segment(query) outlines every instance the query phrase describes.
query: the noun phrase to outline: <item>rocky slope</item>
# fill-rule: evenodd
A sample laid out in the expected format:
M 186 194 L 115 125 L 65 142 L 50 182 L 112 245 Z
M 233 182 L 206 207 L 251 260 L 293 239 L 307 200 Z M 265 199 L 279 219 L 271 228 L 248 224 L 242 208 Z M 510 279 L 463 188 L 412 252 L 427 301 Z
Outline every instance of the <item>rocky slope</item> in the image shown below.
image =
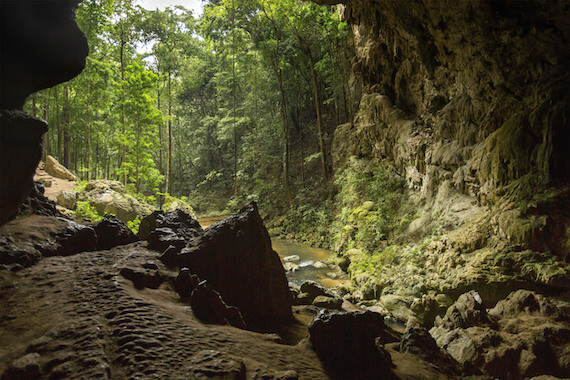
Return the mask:
M 343 169 L 350 155 L 386 164 L 407 180 L 408 187 L 402 207 L 413 220 L 405 231 L 386 243 L 398 259 L 375 272 L 377 289 L 383 294 L 379 305 L 391 309 L 403 321 L 415 314 L 430 327 L 436 314 L 441 313 L 462 293 L 470 289 L 477 289 L 490 306 L 513 290 L 523 287 L 551 294 L 568 293 L 570 266 L 570 159 L 570 118 L 569 73 L 570 5 L 566 2 L 536 1 L 375 1 L 349 0 L 341 8 L 341 16 L 353 27 L 356 58 L 353 62 L 354 82 L 353 91 L 361 100 L 358 114 L 353 122 L 336 128 L 332 151 L 336 170 Z M 359 257 L 352 255 L 352 276 L 357 278 Z

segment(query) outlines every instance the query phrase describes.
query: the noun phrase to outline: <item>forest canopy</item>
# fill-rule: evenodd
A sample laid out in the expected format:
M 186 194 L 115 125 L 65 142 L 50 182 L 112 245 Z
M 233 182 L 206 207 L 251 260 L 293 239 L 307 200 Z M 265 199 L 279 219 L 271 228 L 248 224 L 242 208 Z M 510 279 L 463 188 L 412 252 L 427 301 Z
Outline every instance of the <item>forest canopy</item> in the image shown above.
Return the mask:
M 204 13 L 198 18 L 180 5 L 150 12 L 128 0 L 83 0 L 77 12 L 77 22 L 89 40 L 90 52 L 84 72 L 72 81 L 32 94 L 26 106 L 27 111 L 48 121 L 51 128 L 45 138 L 45 155 L 51 154 L 85 180 L 101 178 L 119 180 L 132 190 L 145 195 L 168 194 L 187 197 L 197 210 L 222 210 L 255 199 L 274 210 L 287 210 L 310 194 L 329 194 L 332 170 L 330 146 L 335 126 L 352 119 L 353 108 L 348 89 L 350 58 L 349 27 L 340 21 L 337 9 L 296 0 L 214 0 L 204 3 Z

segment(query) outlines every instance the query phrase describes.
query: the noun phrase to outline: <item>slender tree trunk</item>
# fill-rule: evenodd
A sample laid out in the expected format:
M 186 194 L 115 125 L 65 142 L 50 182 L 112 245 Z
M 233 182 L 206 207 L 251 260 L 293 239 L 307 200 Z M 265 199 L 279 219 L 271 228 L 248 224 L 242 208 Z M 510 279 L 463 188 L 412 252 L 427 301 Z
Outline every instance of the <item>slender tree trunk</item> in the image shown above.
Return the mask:
M 86 141 L 85 154 L 84 158 L 86 170 L 86 179 L 89 180 L 90 178 L 90 87 L 88 84 L 86 93 L 87 99 L 86 109 L 85 128 L 85 135 Z
M 121 113 L 121 119 L 123 139 L 126 135 L 125 109 L 124 103 L 125 101 L 125 87 L 124 82 L 125 78 L 124 55 L 124 50 L 126 43 L 125 38 L 125 34 L 124 29 L 123 22 L 121 19 L 121 30 L 120 53 L 121 81 L 122 92 Z M 122 146 L 122 157 L 121 164 L 126 164 L 126 145 L 123 141 Z M 125 187 L 127 183 L 127 175 L 125 171 L 122 180 Z
M 234 154 L 234 195 L 237 196 L 238 192 L 238 177 L 237 173 L 238 167 L 238 150 L 237 137 L 236 114 L 236 73 L 235 69 L 236 63 L 235 35 L 235 11 L 234 0 L 232 0 L 232 47 L 233 51 L 232 68 L 232 86 L 233 108 L 233 120 Z
M 57 136 L 57 157 L 60 162 L 63 160 L 63 122 L 60 118 L 60 109 L 58 91 L 58 87 L 55 87 L 55 96 L 56 114 Z
M 172 114 L 171 110 L 172 106 L 171 91 L 171 74 L 169 71 L 168 78 L 168 110 L 167 127 L 168 141 L 167 162 L 166 185 L 166 192 L 170 194 L 171 192 L 172 172 Z
M 285 92 L 282 78 L 282 74 L 281 70 L 278 66 L 277 59 L 273 60 L 274 71 L 277 79 L 280 92 L 281 96 L 281 102 L 280 109 L 283 122 L 284 143 L 283 160 L 284 177 L 285 184 L 286 196 L 288 204 L 290 208 L 292 204 L 292 197 L 291 193 L 289 169 L 290 165 L 289 132 L 289 124 L 287 114 L 287 104 Z
M 62 123 L 63 125 L 63 153 L 64 161 L 63 165 L 67 168 L 70 168 L 71 160 L 70 152 L 71 148 L 70 146 L 71 142 L 70 133 L 70 114 L 69 93 L 69 89 L 66 85 L 64 102 L 63 119 Z
M 50 151 L 49 137 L 49 133 L 45 133 L 43 137 L 43 159 L 44 163 L 47 157 L 48 151 Z M 48 89 L 47 99 L 44 103 L 44 112 L 43 117 L 46 122 L 48 122 L 49 114 L 49 108 L 51 96 L 51 88 Z

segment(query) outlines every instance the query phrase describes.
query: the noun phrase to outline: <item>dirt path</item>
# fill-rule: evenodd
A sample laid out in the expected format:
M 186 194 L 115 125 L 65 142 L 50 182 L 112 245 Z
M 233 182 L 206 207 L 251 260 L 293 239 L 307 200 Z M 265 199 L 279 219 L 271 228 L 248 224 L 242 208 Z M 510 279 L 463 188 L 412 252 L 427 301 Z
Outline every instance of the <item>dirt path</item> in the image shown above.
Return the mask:
M 52 176 L 42 169 L 38 168 L 36 169 L 36 173 L 34 177 L 34 181 L 47 181 L 51 182 L 51 186 L 45 186 L 45 191 L 44 195 L 49 199 L 55 202 L 56 200 L 57 194 L 64 190 L 68 190 L 73 189 L 77 186 L 77 182 L 64 179 L 58 178 Z

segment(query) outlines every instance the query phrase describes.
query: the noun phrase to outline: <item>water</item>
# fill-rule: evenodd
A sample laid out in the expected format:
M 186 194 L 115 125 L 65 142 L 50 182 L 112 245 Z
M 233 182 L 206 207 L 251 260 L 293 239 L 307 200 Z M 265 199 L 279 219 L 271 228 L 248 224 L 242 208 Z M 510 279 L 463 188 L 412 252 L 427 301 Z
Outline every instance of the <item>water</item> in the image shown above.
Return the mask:
M 279 255 L 287 272 L 286 274 L 290 283 L 298 286 L 309 279 L 315 281 L 326 287 L 333 287 L 348 282 L 345 274 L 341 272 L 337 266 L 326 261 L 333 255 L 332 251 L 320 248 L 316 248 L 279 239 L 274 238 L 272 241 L 272 247 Z M 217 217 L 199 218 L 198 220 L 202 227 L 206 228 L 210 225 L 224 219 L 223 215 Z

